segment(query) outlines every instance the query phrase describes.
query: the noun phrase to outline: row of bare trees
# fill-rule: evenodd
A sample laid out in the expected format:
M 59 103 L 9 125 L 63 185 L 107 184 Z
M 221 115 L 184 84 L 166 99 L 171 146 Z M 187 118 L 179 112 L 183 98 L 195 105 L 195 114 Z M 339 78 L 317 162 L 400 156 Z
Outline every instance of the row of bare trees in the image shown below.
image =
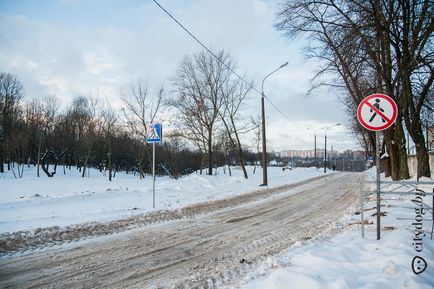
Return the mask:
M 7 163 L 9 171 L 13 163 L 17 164 L 21 178 L 24 165 L 37 165 L 37 176 L 40 169 L 50 178 L 56 174 L 59 163 L 66 167 L 76 166 L 85 178 L 88 167 L 96 167 L 107 172 L 110 181 L 119 169 L 136 171 L 142 179 L 150 169 L 152 148 L 144 141 L 149 124 L 157 120 L 162 115 L 162 108 L 175 111 L 172 131 L 165 134 L 165 143 L 157 148 L 162 154 L 159 158 L 160 171 L 175 176 L 205 167 L 205 161 L 209 174 L 213 175 L 213 168 L 226 164 L 240 164 L 247 179 L 246 156 L 252 163 L 256 162 L 257 156 L 246 151 L 240 138 L 243 134 L 258 126 L 249 119 L 242 119 L 240 113 L 253 84 L 245 83 L 233 76 L 231 70 L 235 69 L 235 64 L 228 53 L 221 51 L 216 54 L 217 58 L 203 52 L 185 58 L 173 80 L 174 88 L 173 97 L 167 97 L 163 86 L 155 92 L 150 90 L 147 81 L 140 79 L 134 80 L 120 91 L 120 98 L 124 106 L 118 111 L 113 105 L 99 97 L 89 95 L 76 97 L 67 108 L 60 112 L 58 100 L 52 96 L 23 102 L 23 86 L 17 77 L 8 73 L 1 73 L 1 123 L 0 164 Z
M 23 87 L 21 83 L 16 76 L 8 73 L 0 73 L 0 164 L 4 164 L 4 158 L 6 147 L 4 142 L 8 137 L 12 135 L 12 128 L 16 126 L 20 100 L 24 97 L 24 91 Z M 0 165 L 0 173 L 4 171 L 3 165 Z
M 168 101 L 168 105 L 176 109 L 178 115 L 177 119 L 178 133 L 194 143 L 203 156 L 202 162 L 207 161 L 208 174 L 212 175 L 215 138 L 219 137 L 226 151 L 234 152 L 246 178 L 248 177 L 243 156 L 244 148 L 241 141 L 242 135 L 258 127 L 251 119 L 242 119 L 241 112 L 244 107 L 247 98 L 253 86 L 253 82 L 247 83 L 232 73 L 236 68 L 235 62 L 227 52 L 222 50 L 212 55 L 204 51 L 192 56 L 187 56 L 181 63 L 174 79 L 174 85 L 177 96 Z
M 423 131 L 424 126 L 432 125 L 434 120 L 433 108 L 434 98 L 433 82 L 434 78 L 434 44 L 433 40 L 434 24 L 434 3 L 429 0 L 397 0 L 393 1 L 375 0 L 360 1 L 356 0 L 326 0 L 322 1 L 302 0 L 282 1 L 277 17 L 278 21 L 276 27 L 288 37 L 303 35 L 311 38 L 311 45 L 306 56 L 321 60 L 322 66 L 313 83 L 313 88 L 325 85 L 345 91 L 342 101 L 347 107 L 349 117 L 353 125 L 354 133 L 369 154 L 373 155 L 375 140 L 374 134 L 361 128 L 356 119 L 356 108 L 363 98 L 372 93 L 383 93 L 392 97 L 397 102 L 399 114 L 395 124 L 383 134 L 383 149 L 387 152 L 390 162 L 384 166 L 393 179 L 409 179 L 405 132 L 407 131 L 415 145 L 418 164 L 417 177 L 430 176 L 429 157 Z

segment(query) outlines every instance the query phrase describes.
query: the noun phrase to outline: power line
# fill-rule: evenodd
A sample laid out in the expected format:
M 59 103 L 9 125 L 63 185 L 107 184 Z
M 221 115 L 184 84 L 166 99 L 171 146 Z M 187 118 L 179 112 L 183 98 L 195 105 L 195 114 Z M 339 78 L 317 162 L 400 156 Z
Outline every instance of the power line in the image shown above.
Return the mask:
M 236 76 L 251 88 L 260 94 L 262 93 L 257 89 L 250 83 L 238 74 L 229 66 L 225 63 L 217 56 L 205 45 L 194 35 L 183 25 L 163 7 L 155 0 L 154 0 L 154 4 L 155 3 L 173 20 L 186 32 L 200 45 L 209 53 L 219 62 L 224 66 L 232 73 Z
M 153 0 L 156 5 L 161 9 L 174 21 L 201 46 L 209 53 L 219 62 L 238 78 L 246 84 L 252 89 L 261 95 L 262 95 L 262 92 L 260 91 L 250 83 L 247 81 L 237 73 L 229 66 L 225 63 L 217 56 L 205 45 L 191 32 L 182 24 L 169 12 L 158 2 L 155 0 Z M 276 106 L 268 97 L 264 95 L 267 100 L 279 114 L 280 114 L 287 120 L 294 125 L 294 127 L 300 130 L 302 132 L 306 134 L 305 129 L 301 128 L 297 125 Z
M 265 99 L 270 103 L 275 110 L 279 113 L 287 120 L 291 123 L 292 123 L 294 127 L 300 130 L 301 132 L 306 133 L 304 129 L 300 127 L 292 120 L 279 109 L 266 95 L 264 95 Z

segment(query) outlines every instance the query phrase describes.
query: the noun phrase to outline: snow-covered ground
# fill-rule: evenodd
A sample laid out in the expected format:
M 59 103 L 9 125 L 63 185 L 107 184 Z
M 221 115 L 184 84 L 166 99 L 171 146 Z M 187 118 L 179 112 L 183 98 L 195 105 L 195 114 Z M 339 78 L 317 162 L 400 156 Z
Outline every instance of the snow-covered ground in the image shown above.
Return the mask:
M 365 205 L 365 218 L 373 224 L 365 225 L 365 238 L 361 238 L 359 221 L 361 216 L 354 214 L 346 216 L 336 227 L 333 232 L 326 232 L 313 240 L 299 242 L 278 256 L 271 257 L 238 283 L 229 287 L 243 289 L 285 289 L 292 288 L 367 289 L 402 288 L 423 289 L 434 288 L 434 242 L 431 238 L 432 228 L 432 196 L 423 196 L 423 202 L 430 207 L 425 209 L 423 228 L 425 234 L 415 247 L 414 234 L 417 203 L 413 202 L 414 196 L 390 196 L 384 197 L 382 210 L 388 214 L 382 218 L 382 240 L 376 241 L 375 215 L 375 196 L 370 196 Z M 48 178 L 42 174 L 40 178 L 35 177 L 35 170 L 31 168 L 25 170 L 23 179 L 15 179 L 11 173 L 0 174 L 0 233 L 31 229 L 56 225 L 63 226 L 85 222 L 111 220 L 152 211 L 152 184 L 150 176 L 143 180 L 131 175 L 117 174 L 112 182 L 108 182 L 107 177 L 95 170 L 91 170 L 89 178 L 81 178 L 76 170 L 67 171 L 67 175 L 60 174 L 53 178 Z M 249 168 L 249 180 L 242 179 L 240 170 L 234 169 L 232 178 L 220 168 L 217 176 L 194 174 L 175 180 L 165 177 L 159 177 L 156 184 L 157 210 L 183 207 L 194 203 L 218 199 L 259 189 L 258 185 L 262 182 L 262 173 L 260 169 L 253 175 L 253 168 Z M 271 167 L 269 171 L 269 185 L 274 187 L 322 175 L 322 171 L 313 168 L 286 170 Z M 427 263 L 427 269 L 417 276 L 413 271 L 412 262 L 415 256 L 421 256 Z M 432 193 L 432 185 L 422 188 Z M 415 263 L 415 268 L 421 267 L 422 263 Z
M 49 178 L 41 171 L 40 179 L 36 177 L 36 169 L 25 167 L 23 178 L 17 180 L 10 171 L 0 175 L 0 233 L 21 231 L 53 226 L 64 226 L 95 221 L 99 222 L 113 220 L 153 211 L 152 176 L 141 180 L 136 176 L 119 172 L 109 183 L 107 176 L 94 169 L 90 170 L 89 177 L 81 178 L 80 173 L 75 169 L 67 170 L 64 176 L 62 168 L 58 168 L 58 173 L 54 178 Z M 254 167 L 248 167 L 249 179 L 243 179 L 241 169 L 233 168 L 231 178 L 227 169 L 219 168 L 216 176 L 209 176 L 196 173 L 175 180 L 168 177 L 156 177 L 156 210 L 178 208 L 200 202 L 218 199 L 259 189 L 262 182 L 262 168 L 256 168 L 256 173 L 252 174 Z M 314 168 L 300 168 L 284 171 L 278 167 L 269 167 L 269 187 L 274 187 L 323 175 L 322 171 Z
M 376 241 L 376 216 L 372 216 L 376 211 L 375 196 L 371 196 L 365 208 L 371 209 L 365 212 L 365 217 L 373 224 L 365 226 L 365 238 L 361 238 L 360 225 L 356 224 L 360 220 L 360 216 L 355 214 L 347 216 L 337 227 L 335 232 L 322 235 L 315 240 L 305 243 L 298 243 L 280 255 L 269 259 L 255 271 L 251 273 L 241 282 L 245 285 L 230 287 L 242 289 L 285 289 L 292 288 L 315 289 L 323 288 L 334 289 L 377 289 L 394 288 L 430 289 L 434 288 L 434 237 L 432 237 L 432 196 L 426 196 L 422 198 L 427 207 L 423 216 L 423 239 L 414 241 L 415 218 L 423 211 L 416 211 L 419 203 L 411 202 L 416 196 L 390 196 L 384 197 L 382 212 L 386 212 L 387 216 L 381 218 L 382 226 L 381 239 Z M 425 271 L 417 275 L 413 272 L 412 261 L 417 256 L 421 257 L 428 263 Z M 424 265 L 417 257 L 414 262 L 416 271 Z M 434 185 L 422 187 L 426 192 L 432 192 Z M 423 251 L 417 252 L 415 245 L 418 245 L 417 249 Z

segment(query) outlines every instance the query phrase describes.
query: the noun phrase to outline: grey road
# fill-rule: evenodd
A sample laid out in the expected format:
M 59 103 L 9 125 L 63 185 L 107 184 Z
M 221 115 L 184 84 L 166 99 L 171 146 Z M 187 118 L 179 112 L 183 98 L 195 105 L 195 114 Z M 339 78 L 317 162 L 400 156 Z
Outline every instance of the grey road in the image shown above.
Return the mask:
M 0 259 L 0 288 L 213 288 L 223 285 L 230 284 L 270 256 L 276 255 L 298 241 L 308 240 L 335 225 L 345 212 L 357 202 L 360 174 L 348 173 L 336 173 L 323 177 L 273 189 L 266 189 L 248 194 L 241 197 L 228 199 L 216 209 L 215 205 L 209 208 L 202 204 L 200 214 L 183 216 L 177 220 L 167 221 L 116 234 L 36 250 L 30 253 L 5 256 Z

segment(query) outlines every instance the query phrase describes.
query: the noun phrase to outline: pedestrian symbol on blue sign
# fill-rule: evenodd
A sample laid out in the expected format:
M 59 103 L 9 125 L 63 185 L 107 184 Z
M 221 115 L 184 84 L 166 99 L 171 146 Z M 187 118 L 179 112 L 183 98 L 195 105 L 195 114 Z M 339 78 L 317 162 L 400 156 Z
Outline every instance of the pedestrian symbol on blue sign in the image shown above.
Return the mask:
M 161 142 L 162 136 L 162 128 L 160 123 L 155 123 L 157 124 L 151 124 L 148 128 L 148 130 L 146 136 L 146 141 L 149 143 L 157 143 Z

